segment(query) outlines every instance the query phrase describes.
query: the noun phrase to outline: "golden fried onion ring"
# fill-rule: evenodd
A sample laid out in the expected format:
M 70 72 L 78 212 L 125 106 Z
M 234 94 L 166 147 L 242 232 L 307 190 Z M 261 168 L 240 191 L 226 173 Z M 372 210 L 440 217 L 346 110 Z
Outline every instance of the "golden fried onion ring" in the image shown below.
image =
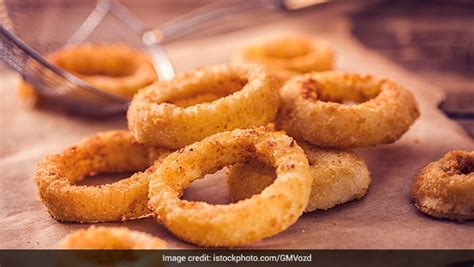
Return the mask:
M 155 217 L 169 230 L 182 239 L 192 243 L 204 246 L 221 247 L 232 247 L 248 244 L 279 233 L 295 222 L 301 215 L 308 202 L 312 180 L 307 159 L 303 151 L 292 138 L 281 133 L 262 128 L 253 128 L 249 129 L 219 133 L 184 148 L 165 158 L 162 164 L 154 173 L 150 174 L 149 203 Z M 214 172 L 227 165 L 254 160 L 255 157 L 275 167 L 277 175 L 275 181 L 262 192 L 248 199 L 227 205 L 214 205 L 203 202 L 194 202 L 179 199 L 183 192 L 194 180 L 202 178 L 205 174 Z
M 367 191 L 371 181 L 371 177 L 368 168 L 362 158 L 350 151 L 318 148 L 304 142 L 298 142 L 305 152 L 308 158 L 311 170 L 311 174 L 314 179 L 308 205 L 305 212 L 309 212 L 320 209 L 325 210 L 329 209 L 339 204 L 362 198 Z M 228 169 L 227 175 L 231 201 L 236 202 L 250 197 L 255 194 L 259 193 L 263 190 L 275 180 L 275 174 L 274 169 L 262 162 L 256 162 L 242 163 L 231 166 Z
M 137 173 L 128 178 L 114 183 L 97 186 L 79 186 L 73 185 L 88 175 L 99 173 L 120 173 L 132 171 L 141 171 L 152 165 L 154 161 L 162 158 L 169 153 L 166 149 L 148 146 L 137 143 L 128 131 L 109 131 L 87 137 L 77 145 L 67 149 L 60 153 L 49 156 L 39 163 L 36 170 L 35 177 L 41 200 L 47 208 L 52 217 L 59 221 L 86 222 L 120 221 L 137 218 L 150 214 L 147 204 L 148 198 L 148 179 L 145 173 Z
M 463 151 L 455 150 L 447 153 L 440 160 L 430 163 L 419 172 L 413 180 L 412 195 L 416 207 L 422 212 L 435 217 L 461 221 L 474 219 L 474 151 Z
M 417 105 L 412 94 L 395 82 L 367 75 L 336 72 L 322 72 L 320 73 L 312 73 L 296 77 L 287 82 L 280 92 L 281 102 L 280 108 L 276 121 L 276 127 L 286 131 L 290 136 L 307 141 L 318 146 L 340 148 L 366 147 L 380 144 L 391 143 L 399 139 L 409 128 L 419 115 Z
M 81 229 L 68 234 L 59 244 L 59 248 L 64 249 L 119 249 L 123 250 L 134 249 L 163 249 L 167 247 L 166 242 L 158 238 L 139 231 L 132 231 L 125 227 L 98 227 L 92 226 L 86 229 Z
M 157 80 L 157 75 L 151 62 L 147 56 L 135 50 L 124 45 L 116 44 L 85 44 L 78 46 L 65 48 L 61 50 L 48 55 L 47 58 L 51 63 L 68 71 L 99 89 L 109 93 L 127 97 L 131 97 L 139 90 L 149 85 Z M 35 102 L 38 97 L 32 86 L 23 80 L 18 89 L 18 95 L 22 100 L 30 102 Z
M 296 75 L 314 71 L 323 71 L 332 70 L 334 63 L 334 53 L 332 48 L 327 42 L 320 39 L 314 39 L 308 36 L 297 35 L 295 36 L 284 36 L 266 40 L 262 42 L 251 44 L 243 48 L 233 59 L 237 62 L 256 63 L 264 65 L 271 70 L 271 72 L 281 84 L 285 81 Z
M 180 148 L 216 133 L 237 128 L 245 128 L 264 125 L 274 119 L 278 108 L 279 98 L 277 90 L 272 80 L 263 67 L 256 65 L 243 64 L 239 65 L 228 65 L 209 67 L 181 75 L 170 81 L 160 81 L 138 93 L 133 99 L 127 114 L 129 128 L 137 140 L 143 143 L 160 145 L 172 149 Z M 195 104 L 197 99 L 206 102 Z M 219 99 L 212 101 L 218 95 Z

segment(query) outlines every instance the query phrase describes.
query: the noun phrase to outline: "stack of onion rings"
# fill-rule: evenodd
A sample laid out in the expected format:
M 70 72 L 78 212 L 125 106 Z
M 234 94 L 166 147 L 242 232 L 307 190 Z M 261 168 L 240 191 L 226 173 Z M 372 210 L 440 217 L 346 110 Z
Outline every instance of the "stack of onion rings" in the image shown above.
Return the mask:
M 168 156 L 156 170 L 150 174 L 149 203 L 153 213 L 166 228 L 182 239 L 192 243 L 204 246 L 222 246 L 231 247 L 243 245 L 277 234 L 291 225 L 300 217 L 308 203 L 312 180 L 307 159 L 303 151 L 293 139 L 281 133 L 268 130 L 264 128 L 253 128 L 249 129 L 219 133 L 184 148 Z M 214 172 L 227 165 L 250 161 L 257 158 L 276 168 L 277 177 L 274 182 L 259 194 L 233 204 L 225 205 L 213 205 L 203 202 L 192 202 L 179 199 L 184 190 L 192 181 L 202 178 L 205 174 Z
M 177 149 L 219 132 L 240 128 L 245 128 L 264 125 L 274 119 L 278 108 L 279 99 L 278 92 L 272 80 L 263 67 L 248 64 L 209 67 L 181 75 L 170 81 L 160 81 L 138 93 L 133 99 L 127 114 L 129 128 L 137 140 L 143 143 L 160 145 L 172 149 Z M 220 98 L 209 103 L 208 101 L 217 97 Z M 205 103 L 194 104 L 200 100 L 205 101 Z M 202 95 L 207 95 L 203 99 Z
M 428 214 L 435 217 L 461 221 L 474 219 L 474 151 L 461 151 L 455 150 L 448 153 L 439 160 L 431 163 L 424 167 L 413 180 L 412 193 L 412 197 L 417 208 L 424 213 Z
M 114 173 L 144 170 L 169 153 L 166 149 L 147 146 L 137 143 L 128 131 L 111 131 L 94 135 L 86 138 L 76 146 L 67 149 L 61 153 L 49 156 L 38 164 L 35 176 L 35 180 L 38 187 L 41 199 L 52 216 L 58 221 L 87 222 L 120 221 L 137 218 L 150 214 L 147 204 L 148 198 L 148 178 L 146 173 L 137 173 L 130 177 L 111 184 L 96 186 L 75 186 L 74 184 L 87 175 L 98 173 Z M 148 170 L 153 171 L 153 167 Z
M 314 178 L 311 195 L 307 206 L 305 212 L 309 212 L 320 209 L 326 210 L 340 204 L 353 200 L 362 198 L 367 191 L 371 181 L 370 173 L 364 161 L 354 153 L 350 151 L 318 148 L 304 142 L 298 142 L 304 150 L 308 158 L 311 170 L 311 174 Z M 248 162 L 250 163 L 237 164 L 229 167 L 227 175 L 231 201 L 236 202 L 250 197 L 255 194 L 258 194 L 274 181 L 275 177 L 275 172 L 271 167 L 262 162 Z
M 35 179 L 43 202 L 52 216 L 59 221 L 86 222 L 121 221 L 153 214 L 166 228 L 178 237 L 193 244 L 211 247 L 232 247 L 245 245 L 277 234 L 291 226 L 305 212 L 329 208 L 364 196 L 371 181 L 370 172 L 362 159 L 350 151 L 316 147 L 345 148 L 361 147 L 394 142 L 406 132 L 420 114 L 412 95 L 397 83 L 371 76 L 336 72 L 311 72 L 331 69 L 334 61 L 333 51 L 327 44 L 304 37 L 288 38 L 244 48 L 238 60 L 244 63 L 208 67 L 181 75 L 170 81 L 159 81 L 135 94 L 127 114 L 129 131 L 111 131 L 88 137 L 76 146 L 46 158 L 38 164 Z M 148 60 L 115 48 L 86 45 L 50 56 L 50 60 L 103 90 L 131 97 L 138 88 L 150 84 L 156 77 Z M 469 220 L 472 216 L 472 199 L 469 194 L 472 189 L 472 152 L 468 156 L 456 154 L 438 165 L 425 168 L 415 180 L 413 194 L 419 209 L 435 216 Z M 68 235 L 59 245 L 63 248 L 128 249 L 164 248 L 164 242 L 151 236 L 121 228 L 91 228 Z M 192 182 L 229 165 L 228 179 L 232 204 L 218 205 L 180 199 L 186 189 Z M 84 177 L 95 173 L 141 171 L 116 183 L 96 187 L 73 185 Z M 460 184 L 435 181 L 446 189 L 441 190 L 427 178 L 434 168 L 444 168 L 444 175 L 460 177 Z M 279 91 L 268 70 L 279 78 L 280 83 L 293 76 Z M 275 128 L 286 131 L 290 136 L 259 126 L 271 124 L 276 116 Z M 433 199 L 446 205 L 432 207 Z M 246 62 L 256 62 L 266 66 L 260 66 Z M 454 173 L 446 169 L 446 161 Z M 169 149 L 181 149 L 170 154 Z M 297 144 L 293 138 L 302 141 Z
M 328 43 L 322 40 L 315 39 L 302 35 L 300 36 L 285 36 L 268 40 L 258 43 L 251 44 L 245 47 L 234 57 L 234 61 L 238 62 L 255 63 L 265 65 L 277 79 L 281 86 L 287 80 L 296 75 L 314 71 L 323 71 L 332 70 L 334 63 L 334 52 Z
M 89 83 L 93 86 L 106 92 L 126 97 L 132 97 L 139 90 L 149 85 L 158 79 L 151 61 L 143 54 L 133 49 L 123 45 L 115 44 L 85 44 L 79 46 L 66 48 L 57 52 L 48 55 L 47 58 L 51 63 L 68 71 Z M 31 85 L 23 81 L 18 88 L 18 96 L 25 101 L 34 102 L 37 100 L 37 95 Z
M 302 139 L 316 145 L 325 147 L 344 148 L 363 147 L 394 142 L 406 132 L 419 115 L 417 105 L 412 94 L 393 81 L 386 80 L 368 75 L 343 73 L 339 72 L 323 72 L 319 73 L 312 73 L 296 77 L 287 82 L 280 92 L 281 103 L 276 122 L 276 127 L 285 131 L 291 136 L 298 139 Z M 352 102 L 357 104 L 351 105 L 346 102 Z
M 132 231 L 124 227 L 96 227 L 92 226 L 87 229 L 81 229 L 67 235 L 59 244 L 59 248 L 64 249 L 119 249 L 123 250 L 134 249 L 163 249 L 167 247 L 165 241 L 145 233 L 137 231 Z

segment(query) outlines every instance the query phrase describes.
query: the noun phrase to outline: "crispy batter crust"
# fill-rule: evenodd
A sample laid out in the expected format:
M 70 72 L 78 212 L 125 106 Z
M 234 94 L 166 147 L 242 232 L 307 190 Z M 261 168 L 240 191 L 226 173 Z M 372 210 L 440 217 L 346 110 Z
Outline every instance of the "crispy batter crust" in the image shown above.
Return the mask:
M 286 229 L 298 219 L 307 205 L 311 188 L 312 180 L 307 159 L 302 149 L 296 144 L 292 138 L 280 133 L 263 128 L 252 128 L 248 129 L 219 133 L 184 148 L 168 156 L 157 170 L 150 175 L 149 205 L 157 219 L 169 230 L 182 239 L 192 243 L 204 246 L 221 247 L 232 247 L 244 245 L 272 236 Z M 259 194 L 233 204 L 225 205 L 214 205 L 203 202 L 194 202 L 179 199 L 183 192 L 193 181 L 202 178 L 205 174 L 214 172 L 225 166 L 256 159 L 257 158 L 275 167 L 277 175 L 276 181 Z
M 58 154 L 50 155 L 39 163 L 36 170 L 35 177 L 41 200 L 55 219 L 60 221 L 83 222 L 121 221 L 141 217 L 150 214 L 147 204 L 148 186 L 148 179 L 145 173 L 138 172 L 130 177 L 111 184 L 107 184 L 99 186 L 79 186 L 73 185 L 85 176 L 100 173 L 115 173 L 144 170 L 150 166 L 149 173 L 155 166 L 150 167 L 155 160 L 163 158 L 170 151 L 156 147 L 150 147 L 137 143 L 128 131 L 110 131 L 96 134 L 86 138 L 77 145 L 67 149 Z
M 310 37 L 301 35 L 284 36 L 249 45 L 240 50 L 238 54 L 234 57 L 234 61 L 238 62 L 255 63 L 261 64 L 266 66 L 281 85 L 293 76 L 313 71 L 323 71 L 332 70 L 334 63 L 334 51 L 327 42 L 319 39 L 314 39 Z
M 127 97 L 132 97 L 139 90 L 149 85 L 158 79 L 151 61 L 143 54 L 135 50 L 124 45 L 114 44 L 84 44 L 79 46 L 66 48 L 48 55 L 47 58 L 50 62 L 68 71 L 91 84 L 95 87 L 106 92 Z M 37 95 L 33 88 L 23 80 L 18 89 L 18 95 L 23 101 L 33 102 L 37 102 Z M 48 73 L 43 74 L 48 76 Z
M 412 197 L 417 208 L 421 211 L 435 217 L 461 221 L 474 219 L 474 151 L 463 151 L 456 150 L 446 153 L 440 160 L 430 163 L 425 167 L 414 177 L 412 189 Z
M 305 212 L 310 212 L 319 209 L 326 210 L 340 204 L 353 200 L 362 198 L 368 190 L 371 180 L 370 173 L 364 161 L 352 151 L 329 149 L 318 148 L 304 142 L 299 142 L 308 157 L 312 175 L 314 180 L 309 202 Z M 261 192 L 275 180 L 275 174 L 274 169 L 270 166 L 262 162 L 250 162 L 248 163 L 240 163 L 229 167 L 227 175 L 231 201 L 236 202 L 250 197 Z
M 395 142 L 406 132 L 419 115 L 417 105 L 412 94 L 393 81 L 386 80 L 368 75 L 344 73 L 340 72 L 322 72 L 318 73 L 311 73 L 293 78 L 280 90 L 281 103 L 276 122 L 276 127 L 286 131 L 289 135 L 322 147 L 345 148 L 364 147 Z
M 210 67 L 191 72 L 181 75 L 170 81 L 160 81 L 138 93 L 133 100 L 127 114 L 129 128 L 138 141 L 148 144 L 157 144 L 172 149 L 177 149 L 219 132 L 240 128 L 247 128 L 253 126 L 261 126 L 273 120 L 277 112 L 279 100 L 278 92 L 272 80 L 263 67 L 255 65 L 243 64 L 239 65 L 226 65 Z M 205 102 L 189 106 L 199 101 Z M 220 98 L 212 101 L 216 95 Z
M 162 249 L 166 248 L 166 242 L 154 236 L 138 231 L 132 231 L 125 227 L 98 227 L 92 226 L 86 229 L 81 229 L 68 234 L 59 244 L 59 248 L 64 249 L 120 249 L 124 250 L 129 249 Z

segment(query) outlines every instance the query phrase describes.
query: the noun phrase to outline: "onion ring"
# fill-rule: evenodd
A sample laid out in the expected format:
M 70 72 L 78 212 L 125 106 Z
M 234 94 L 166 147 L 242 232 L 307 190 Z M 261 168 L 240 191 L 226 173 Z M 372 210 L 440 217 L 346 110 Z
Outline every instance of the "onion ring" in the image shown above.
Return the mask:
M 291 136 L 297 139 L 302 139 L 316 145 L 324 147 L 344 148 L 363 147 L 395 142 L 406 132 L 419 115 L 416 102 L 412 94 L 395 82 L 367 75 L 336 72 L 321 72 L 308 74 L 293 78 L 280 90 L 281 104 L 276 121 L 276 127 L 285 131 Z M 357 102 L 353 105 L 347 104 L 347 102 Z
M 302 36 L 284 36 L 277 38 L 268 40 L 258 43 L 251 44 L 245 47 L 233 58 L 235 62 L 256 63 L 265 65 L 277 79 L 281 85 L 290 78 L 299 74 L 315 71 L 323 71 L 332 70 L 334 63 L 334 52 L 330 45 L 325 41 L 301 35 Z
M 261 126 L 273 120 L 277 112 L 279 100 L 278 92 L 272 80 L 263 67 L 256 65 L 242 64 L 240 65 L 228 65 L 209 67 L 181 75 L 170 81 L 160 81 L 138 93 L 133 99 L 127 114 L 129 129 L 138 141 L 143 143 L 160 145 L 172 149 L 177 149 L 219 132 L 241 128 L 247 128 L 253 126 Z M 200 103 L 190 106 L 185 105 L 197 103 L 195 101 L 190 102 L 186 99 L 203 100 L 201 95 L 207 95 L 204 101 L 207 103 Z M 215 98 L 219 96 L 217 100 L 210 102 L 206 102 Z M 183 104 L 179 101 L 185 101 L 184 108 Z
M 169 153 L 166 149 L 155 147 L 150 147 L 140 144 L 126 131 L 109 131 L 87 137 L 77 145 L 67 149 L 61 153 L 49 156 L 39 163 L 36 170 L 35 177 L 41 200 L 47 208 L 52 217 L 59 221 L 86 222 L 120 221 L 142 217 L 150 214 L 147 204 L 148 198 L 148 179 L 146 173 L 137 173 L 126 179 L 110 184 L 98 186 L 79 186 L 73 185 L 88 175 L 98 173 L 114 173 L 145 170 L 156 160 L 160 160 Z M 147 171 L 153 171 L 154 166 Z
M 127 97 L 131 97 L 139 90 L 151 84 L 158 79 L 151 61 L 143 54 L 133 49 L 123 45 L 115 44 L 84 44 L 79 46 L 66 48 L 46 56 L 51 63 L 68 71 L 87 82 L 98 89 L 109 93 Z M 38 97 L 32 86 L 23 80 L 18 89 L 18 96 L 23 100 L 29 102 L 36 102 Z
M 363 159 L 350 151 L 318 148 L 309 144 L 302 142 L 298 142 L 304 150 L 308 158 L 311 170 L 311 174 L 314 179 L 310 196 L 309 202 L 306 208 L 305 212 L 309 212 L 320 209 L 325 210 L 329 209 L 339 204 L 362 198 L 367 191 L 371 181 L 370 173 Z M 236 202 L 250 197 L 255 194 L 259 193 L 263 190 L 275 180 L 275 174 L 274 169 L 262 162 L 249 162 L 251 163 L 237 164 L 229 167 L 227 175 L 231 201 Z
M 418 210 L 429 215 L 439 218 L 444 218 L 461 221 L 474 219 L 474 151 L 463 151 L 456 150 L 446 153 L 440 160 L 431 163 L 422 169 L 415 177 L 413 181 L 412 192 L 412 197 Z
M 169 230 L 181 239 L 198 245 L 218 247 L 231 247 L 243 245 L 277 234 L 293 224 L 301 215 L 308 202 L 312 180 L 307 159 L 303 151 L 291 137 L 260 127 L 219 133 L 184 148 L 168 156 L 150 177 L 149 192 L 149 204 L 154 216 Z M 214 172 L 225 166 L 252 160 L 256 158 L 262 160 L 276 168 L 277 177 L 272 185 L 268 186 L 262 193 L 245 200 L 230 205 L 212 205 L 207 203 L 182 200 L 180 198 L 184 190 L 192 181 L 202 178 L 205 174 Z
M 137 231 L 132 231 L 125 227 L 98 227 L 92 226 L 86 229 L 81 229 L 68 234 L 59 244 L 59 248 L 64 249 L 119 249 L 123 250 L 134 249 L 163 249 L 167 247 L 165 241 L 145 233 Z
M 220 98 L 220 96 L 212 93 L 203 93 L 205 94 L 201 94 L 194 96 L 190 97 L 176 100 L 173 104 L 179 107 L 185 108 L 191 106 L 196 105 L 202 103 L 207 103 L 212 102 Z

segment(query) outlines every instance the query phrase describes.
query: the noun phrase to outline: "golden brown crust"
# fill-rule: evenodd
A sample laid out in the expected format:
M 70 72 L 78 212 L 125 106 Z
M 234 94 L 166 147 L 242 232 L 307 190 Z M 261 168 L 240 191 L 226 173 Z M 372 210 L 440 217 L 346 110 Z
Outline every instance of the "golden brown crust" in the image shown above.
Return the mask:
M 337 72 L 321 72 L 319 73 L 311 73 L 296 77 L 287 82 L 280 91 L 281 103 L 276 122 L 277 129 L 285 130 L 289 135 L 322 147 L 345 148 L 363 147 L 395 142 L 406 132 L 419 115 L 418 109 L 414 97 L 397 83 L 368 75 Z M 357 103 L 353 105 L 348 103 Z
M 96 186 L 79 186 L 73 185 L 85 176 L 98 173 L 115 173 L 145 170 L 156 160 L 160 159 L 170 151 L 156 147 L 148 147 L 137 142 L 128 131 L 111 131 L 96 134 L 86 138 L 77 145 L 67 149 L 58 154 L 50 155 L 39 163 L 36 170 L 35 177 L 41 200 L 55 219 L 61 221 L 86 222 L 120 221 L 137 218 L 147 215 L 151 212 L 147 209 L 148 179 L 145 173 L 136 173 L 130 177 L 111 184 Z M 151 166 L 148 171 L 152 171 L 155 166 Z
M 412 189 L 412 197 L 415 202 L 415 206 L 421 211 L 435 217 L 461 221 L 474 219 L 474 151 L 463 151 L 455 150 L 447 153 L 440 160 L 430 163 L 425 167 L 414 177 Z
M 279 233 L 294 223 L 301 215 L 308 202 L 312 180 L 307 159 L 302 149 L 295 143 L 293 139 L 281 133 L 262 128 L 252 128 L 219 133 L 184 148 L 168 156 L 154 173 L 150 174 L 149 204 L 155 217 L 169 230 L 182 239 L 192 243 L 204 246 L 221 247 L 232 247 L 245 245 Z M 261 193 L 243 201 L 227 205 L 214 205 L 203 202 L 186 201 L 179 199 L 183 192 L 194 180 L 202 178 L 205 174 L 214 172 L 225 166 L 247 161 L 253 158 L 258 158 L 275 167 L 277 171 L 277 179 Z
M 149 85 L 158 79 L 151 61 L 143 54 L 135 50 L 124 45 L 114 44 L 84 44 L 79 46 L 66 48 L 48 55 L 47 58 L 51 63 L 58 66 L 79 77 L 98 89 L 102 90 L 109 93 L 127 97 L 131 97 L 139 90 Z M 38 97 L 35 91 L 27 82 L 23 81 L 18 90 L 18 94 L 21 99 L 30 102 L 36 102 Z
M 226 65 L 209 67 L 183 74 L 170 81 L 160 81 L 143 90 L 134 97 L 127 114 L 129 129 L 139 142 L 150 144 L 157 144 L 172 149 L 177 149 L 219 132 L 240 128 L 245 128 L 264 125 L 273 120 L 277 112 L 279 100 L 278 92 L 272 80 L 263 67 L 255 65 L 241 64 L 237 65 Z M 205 102 L 189 106 L 189 104 L 196 103 L 196 99 Z M 216 94 L 220 99 L 209 102 Z
M 308 205 L 304 212 L 310 212 L 319 209 L 326 210 L 340 204 L 353 200 L 362 198 L 367 191 L 371 181 L 370 173 L 364 161 L 354 153 L 350 151 L 319 148 L 303 142 L 298 142 L 304 150 L 308 158 L 312 175 L 314 179 Z M 250 197 L 255 194 L 259 193 L 274 181 L 275 177 L 275 173 L 273 168 L 267 164 L 257 161 L 253 161 L 248 163 L 238 164 L 229 167 L 227 175 L 231 201 L 236 202 Z
M 137 231 L 132 231 L 125 227 L 98 227 L 92 226 L 86 229 L 80 229 L 69 234 L 59 242 L 59 248 L 64 249 L 118 249 L 122 250 L 135 249 L 163 249 L 167 247 L 165 241 L 151 235 Z
M 239 62 L 264 64 L 276 79 L 280 85 L 296 75 L 314 71 L 323 71 L 332 70 L 334 63 L 334 51 L 326 41 L 320 39 L 316 39 L 302 35 L 295 35 L 291 36 L 284 36 L 249 45 L 240 50 L 238 54 L 234 57 L 234 61 Z

